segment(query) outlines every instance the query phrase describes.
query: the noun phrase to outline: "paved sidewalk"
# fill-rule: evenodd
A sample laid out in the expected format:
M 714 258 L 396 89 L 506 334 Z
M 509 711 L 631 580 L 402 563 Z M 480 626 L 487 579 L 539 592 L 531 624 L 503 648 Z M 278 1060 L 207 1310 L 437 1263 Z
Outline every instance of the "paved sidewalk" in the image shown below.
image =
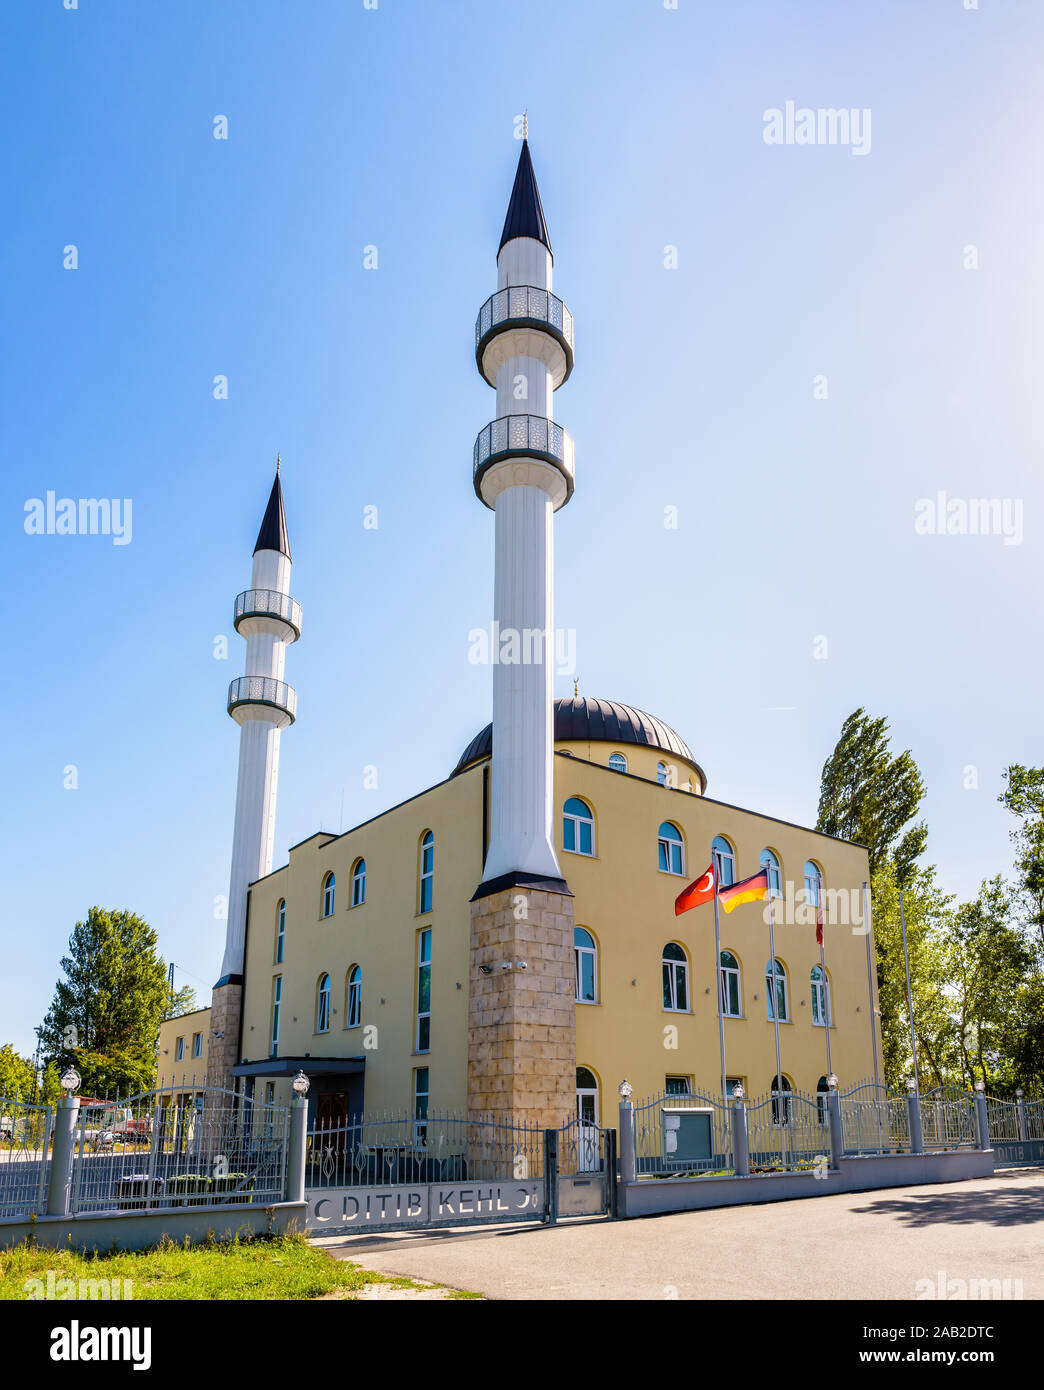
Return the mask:
M 1021 1281 L 1024 1300 L 1044 1298 L 1044 1169 L 1001 1171 L 992 1178 L 611 1222 L 574 1219 L 550 1228 L 535 1226 L 470 1228 L 319 1240 L 332 1254 L 375 1270 L 483 1293 L 489 1298 L 529 1300 L 598 1299 L 917 1299 L 917 1280 L 972 1279 Z

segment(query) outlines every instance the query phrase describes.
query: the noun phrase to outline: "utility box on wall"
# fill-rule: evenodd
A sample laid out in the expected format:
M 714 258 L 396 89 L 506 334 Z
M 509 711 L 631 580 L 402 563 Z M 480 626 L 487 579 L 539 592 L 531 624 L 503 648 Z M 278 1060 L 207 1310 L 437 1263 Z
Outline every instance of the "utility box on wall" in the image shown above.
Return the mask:
M 712 1108 L 672 1108 L 664 1106 L 662 1110 L 663 1122 L 663 1157 L 667 1164 L 683 1164 L 709 1161 L 713 1158 Z

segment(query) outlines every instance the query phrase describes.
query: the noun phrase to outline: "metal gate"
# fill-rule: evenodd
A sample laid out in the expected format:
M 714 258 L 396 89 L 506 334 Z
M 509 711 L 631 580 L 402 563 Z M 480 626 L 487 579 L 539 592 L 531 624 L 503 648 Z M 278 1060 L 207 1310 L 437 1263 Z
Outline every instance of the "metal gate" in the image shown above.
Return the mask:
M 557 1131 L 548 1131 L 548 1148 L 554 1151 L 548 1154 L 546 1163 L 554 1178 L 551 1217 L 615 1215 L 617 1190 L 616 1130 L 602 1128 L 588 1120 L 576 1119 Z

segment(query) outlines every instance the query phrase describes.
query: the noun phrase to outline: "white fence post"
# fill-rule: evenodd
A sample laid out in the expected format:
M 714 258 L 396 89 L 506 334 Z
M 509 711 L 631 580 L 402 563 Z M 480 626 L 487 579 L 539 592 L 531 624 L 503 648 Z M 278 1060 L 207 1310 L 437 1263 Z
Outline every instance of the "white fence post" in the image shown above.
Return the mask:
M 59 1101 L 56 1112 L 54 1138 L 47 1195 L 46 1215 L 62 1216 L 68 1215 L 70 1211 L 73 1163 L 80 1102 L 77 1096 L 63 1095 Z

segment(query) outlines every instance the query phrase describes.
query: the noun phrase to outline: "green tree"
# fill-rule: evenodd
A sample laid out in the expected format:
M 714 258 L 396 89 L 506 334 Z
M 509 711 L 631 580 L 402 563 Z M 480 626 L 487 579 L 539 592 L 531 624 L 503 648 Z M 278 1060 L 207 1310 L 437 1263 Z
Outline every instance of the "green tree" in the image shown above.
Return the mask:
M 913 826 L 900 837 L 904 827 L 914 818 L 926 790 L 910 749 L 894 756 L 890 750 L 887 720 L 883 718 L 871 719 L 861 707 L 846 718 L 838 742 L 823 766 L 817 824 L 820 831 L 859 843 L 867 848 L 871 875 L 890 853 L 895 859 L 900 883 L 904 883 L 926 845 L 927 829 L 923 822 Z
M 1044 769 L 1011 764 L 1003 773 L 1006 788 L 997 799 L 1021 822 L 1010 834 L 1016 849 L 1015 866 L 1019 875 L 1019 897 L 1025 910 L 1027 924 L 1035 930 L 1040 944 L 1044 947 Z
M 74 1062 L 84 1079 L 84 1091 L 102 1089 L 99 1083 L 111 1075 L 111 1082 L 103 1089 L 146 1089 L 155 1073 L 155 1042 L 159 1025 L 170 1003 L 165 964 L 158 954 L 156 933 L 143 919 L 128 911 L 109 911 L 92 906 L 85 921 L 76 924 L 60 966 L 65 978 L 58 981 L 52 1005 L 38 1033 L 46 1057 L 63 1067 Z
M 16 1098 L 23 1101 L 33 1101 L 35 1090 L 35 1075 L 32 1063 L 19 1055 L 12 1044 L 0 1045 L 0 1095 L 10 1100 Z

